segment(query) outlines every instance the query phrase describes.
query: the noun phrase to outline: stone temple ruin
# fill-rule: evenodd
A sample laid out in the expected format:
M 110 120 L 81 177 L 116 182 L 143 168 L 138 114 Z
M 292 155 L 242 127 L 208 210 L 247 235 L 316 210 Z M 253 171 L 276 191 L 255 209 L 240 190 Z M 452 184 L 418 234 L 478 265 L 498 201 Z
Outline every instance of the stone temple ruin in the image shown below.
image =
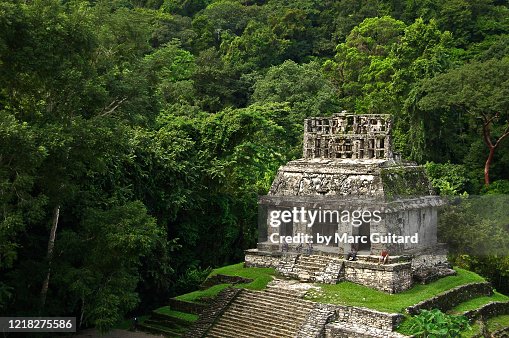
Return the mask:
M 391 293 L 401 292 L 409 288 L 415 281 L 429 278 L 438 271 L 435 267 L 447 264 L 445 246 L 437 242 L 437 211 L 442 202 L 440 198 L 434 195 L 423 168 L 413 163 L 402 161 L 392 150 L 391 130 L 392 122 L 391 116 L 382 114 L 359 115 L 342 113 L 327 117 L 317 117 L 304 120 L 303 158 L 288 163 L 279 169 L 268 195 L 260 198 L 259 238 L 257 248 L 246 251 L 245 261 L 247 266 L 275 267 L 282 275 L 300 280 L 333 283 L 345 280 L 361 284 Z M 276 227 L 271 226 L 271 216 L 275 210 L 290 212 L 294 209 L 316 210 L 326 215 L 319 221 L 312 222 L 293 219 Z M 377 222 L 372 219 L 357 220 L 356 224 L 338 217 L 339 211 L 353 213 L 361 209 L 368 212 L 378 210 L 380 217 Z M 383 249 L 389 252 L 390 264 L 379 266 L 377 259 Z M 297 234 L 301 238 L 307 235 L 312 244 L 290 243 Z M 345 255 L 353 249 L 358 250 L 358 259 L 354 261 L 345 260 Z M 394 236 L 403 240 L 386 243 L 376 239 Z M 332 239 L 329 243 L 320 243 L 319 235 L 328 236 Z M 364 242 L 354 243 L 346 239 L 365 237 Z M 415 241 L 407 240 L 412 236 L 419 239 Z M 303 254 L 312 249 L 312 255 Z
M 406 337 L 394 331 L 404 317 L 399 313 L 386 313 L 363 307 L 329 304 L 304 299 L 307 292 L 321 288 L 310 282 L 334 284 L 343 281 L 348 281 L 393 294 L 406 290 L 414 283 L 426 283 L 434 279 L 455 272 L 448 267 L 445 247 L 437 242 L 437 209 L 443 203 L 433 192 L 423 169 L 415 164 L 400 160 L 392 151 L 391 130 L 392 119 L 389 115 L 358 115 L 342 113 L 327 117 L 305 119 L 303 157 L 280 167 L 268 195 L 260 198 L 259 237 L 257 248 L 245 251 L 245 267 L 275 267 L 278 276 L 268 284 L 266 290 L 258 291 L 231 287 L 222 291 L 204 311 L 185 337 L 214 337 L 221 338 L 244 337 L 256 338 L 260 337 L 339 338 Z M 377 241 L 373 234 L 378 234 L 379 238 L 418 238 L 418 241 Z M 365 241 L 320 241 L 326 237 L 335 239 L 364 237 Z M 382 250 L 389 252 L 389 261 L 380 265 L 378 259 Z M 245 282 L 236 277 L 222 276 L 221 283 Z M 381 217 L 371 218 L 355 217 L 360 211 L 376 214 Z M 347 254 L 357 249 L 356 259 L 350 260 Z M 314 212 L 324 217 L 310 218 Z M 339 217 L 339 212 L 352 217 Z M 489 285 L 480 285 L 484 288 L 492 290 Z

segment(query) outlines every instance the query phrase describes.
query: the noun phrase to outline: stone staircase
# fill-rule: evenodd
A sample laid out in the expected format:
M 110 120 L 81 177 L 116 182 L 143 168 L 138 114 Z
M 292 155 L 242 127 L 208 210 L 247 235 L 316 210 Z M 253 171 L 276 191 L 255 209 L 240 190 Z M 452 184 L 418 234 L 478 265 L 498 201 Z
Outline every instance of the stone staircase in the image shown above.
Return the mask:
M 305 321 L 309 313 L 313 310 L 315 303 L 298 298 L 295 294 L 295 292 L 283 290 L 276 288 L 269 288 L 265 291 L 242 290 L 233 301 L 226 309 L 223 314 L 207 333 L 205 337 L 216 338 L 246 338 L 250 337 L 255 338 L 263 337 L 268 338 L 274 338 L 295 337 L 298 332 Z
M 288 267 L 288 263 L 283 267 L 279 268 L 278 271 L 284 275 L 291 278 L 295 278 L 301 281 L 308 281 L 326 283 L 335 283 L 339 280 L 343 264 L 343 260 L 339 258 L 325 255 L 299 255 L 291 268 Z

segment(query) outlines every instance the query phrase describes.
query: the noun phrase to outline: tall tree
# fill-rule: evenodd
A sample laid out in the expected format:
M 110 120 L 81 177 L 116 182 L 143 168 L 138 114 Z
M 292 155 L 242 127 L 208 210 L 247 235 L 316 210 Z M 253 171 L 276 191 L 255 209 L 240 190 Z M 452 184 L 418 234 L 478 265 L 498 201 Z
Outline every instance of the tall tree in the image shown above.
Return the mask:
M 419 90 L 418 108 L 427 111 L 438 110 L 445 114 L 457 111 L 463 112 L 470 124 L 479 130 L 483 141 L 488 149 L 488 153 L 484 167 L 484 185 L 490 185 L 490 170 L 496 151 L 500 145 L 509 135 L 509 57 L 500 60 L 494 59 L 483 62 L 473 62 L 462 66 L 423 82 Z

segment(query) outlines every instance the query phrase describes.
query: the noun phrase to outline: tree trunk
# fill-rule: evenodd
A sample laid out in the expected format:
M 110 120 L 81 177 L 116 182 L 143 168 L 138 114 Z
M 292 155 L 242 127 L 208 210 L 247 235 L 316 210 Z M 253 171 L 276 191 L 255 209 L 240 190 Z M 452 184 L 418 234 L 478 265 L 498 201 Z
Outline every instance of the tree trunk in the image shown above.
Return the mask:
M 78 326 L 78 328 L 81 328 L 82 326 L 84 316 L 85 306 L 84 308 L 85 304 L 85 301 L 84 296 L 80 299 L 82 300 L 81 311 L 80 318 Z
M 496 147 L 490 147 L 489 150 L 489 154 L 485 164 L 484 173 L 484 177 L 485 185 L 488 186 L 489 186 L 490 182 L 489 173 L 491 164 L 494 156 L 495 148 Z
M 45 280 L 44 280 L 41 291 L 41 309 L 44 308 L 45 303 L 48 289 L 49 285 L 51 270 L 51 265 L 53 256 L 53 252 L 58 224 L 59 218 L 60 209 L 60 205 L 58 205 L 54 208 L 53 215 L 52 226 L 50 231 L 50 235 L 48 243 L 47 254 L 47 259 L 48 269 Z
M 501 114 L 497 113 L 493 116 L 489 117 L 485 114 L 483 114 L 483 127 L 482 125 L 483 137 L 484 142 L 489 150 L 489 154 L 485 164 L 484 172 L 484 176 L 485 186 L 489 186 L 490 182 L 489 173 L 491 164 L 493 160 L 495 150 L 499 145 L 505 138 L 509 137 L 509 123 L 505 128 L 503 134 L 497 139 L 495 143 L 492 142 L 491 137 L 491 126 L 494 120 L 498 119 Z

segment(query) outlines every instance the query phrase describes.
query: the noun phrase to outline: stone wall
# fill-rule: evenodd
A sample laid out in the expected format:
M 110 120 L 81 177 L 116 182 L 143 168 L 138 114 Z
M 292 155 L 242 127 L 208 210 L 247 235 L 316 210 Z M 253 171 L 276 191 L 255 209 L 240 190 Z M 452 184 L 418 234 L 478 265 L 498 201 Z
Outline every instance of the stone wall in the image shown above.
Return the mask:
M 391 141 L 390 131 L 392 122 L 391 116 L 387 114 L 371 114 L 367 115 L 351 114 L 341 113 L 343 114 L 336 114 L 331 117 L 314 117 L 306 119 L 304 123 L 304 139 L 303 146 L 304 150 L 303 154 L 304 158 L 349 158 L 360 159 L 383 158 L 392 158 Z
M 404 318 L 403 315 L 395 313 L 387 313 L 361 307 L 347 306 L 337 306 L 335 315 L 338 321 L 361 325 L 364 325 L 384 330 L 392 331 L 399 325 Z
M 438 244 L 424 248 L 420 248 L 418 252 L 414 253 L 413 252 L 409 252 L 410 255 L 412 255 L 412 269 L 413 271 L 417 270 L 421 268 L 433 267 L 439 265 L 449 265 L 447 257 L 448 252 L 447 245 L 443 243 L 436 243 Z
M 199 319 L 191 326 L 190 330 L 183 335 L 183 338 L 198 338 L 205 337 L 207 332 L 221 315 L 223 314 L 226 309 L 239 294 L 243 290 L 235 288 L 227 288 L 219 293 L 214 301 L 207 307 L 203 311 L 200 315 Z
M 416 270 L 422 267 L 431 267 L 439 265 L 449 264 L 447 259 L 447 255 L 445 254 L 425 254 L 423 255 L 419 255 L 415 256 L 412 260 L 412 270 Z
M 359 261 L 345 261 L 336 257 L 330 257 L 317 255 L 313 256 L 290 254 L 283 254 L 271 255 L 270 253 L 254 250 L 246 250 L 245 263 L 245 267 L 273 267 L 284 276 L 299 279 L 303 281 L 308 281 L 332 284 L 344 280 L 363 285 L 390 293 L 397 293 L 410 288 L 412 284 L 411 262 L 404 262 L 386 265 L 379 265 L 375 263 Z M 323 266 L 318 270 L 310 271 L 318 266 Z M 310 266 L 308 267 L 306 261 L 310 260 Z
M 509 337 L 509 327 L 508 327 L 496 331 L 492 333 L 491 337 L 496 338 L 505 338 Z
M 207 304 L 203 304 L 184 301 L 173 298 L 171 298 L 168 305 L 169 305 L 172 310 L 176 310 L 177 311 L 190 313 L 199 315 L 208 306 Z
M 471 310 L 464 313 L 465 316 L 472 322 L 476 320 L 481 317 L 485 320 L 494 317 L 501 315 L 509 315 L 509 302 L 490 302 L 477 309 Z
M 253 279 L 250 279 L 237 276 L 231 276 L 219 274 L 213 276 L 208 278 L 200 285 L 200 289 L 204 290 L 209 288 L 212 286 L 220 284 L 230 284 L 235 285 L 233 284 L 249 283 L 253 281 Z
M 325 338 L 392 338 L 408 338 L 408 336 L 403 335 L 397 332 L 393 332 L 382 330 L 367 326 L 363 326 L 338 322 L 334 322 L 326 325 L 325 332 Z
M 277 267 L 276 268 L 278 272 L 285 276 L 291 276 L 292 272 L 294 271 L 297 260 L 299 257 L 299 255 L 284 255 L 286 256 L 282 256 L 280 261 Z
M 286 165 L 279 168 L 268 195 L 275 196 L 345 196 L 358 195 L 374 197 L 383 195 L 383 186 L 378 172 L 380 171 L 379 166 L 383 160 L 367 160 L 361 163 L 350 159 L 351 163 L 340 163 L 329 159 L 313 160 L 300 159 L 288 162 Z
M 395 293 L 403 291 L 410 288 L 412 283 L 411 263 L 404 263 L 385 265 L 379 265 L 371 263 L 365 263 L 357 261 L 345 261 L 344 273 L 343 278 L 348 281 L 363 285 L 382 291 L 390 293 Z
M 325 334 L 325 325 L 329 322 L 335 319 L 335 314 L 336 306 L 327 304 L 323 304 L 317 303 L 314 308 L 307 316 L 303 324 L 297 334 L 295 338 L 323 338 Z
M 245 260 L 244 267 L 260 267 L 273 268 L 277 268 L 280 263 L 282 259 L 282 255 L 277 253 L 259 251 L 256 249 L 245 250 Z
M 343 279 L 344 279 L 344 261 L 336 259 L 331 259 L 329 263 L 327 264 L 325 269 L 319 278 L 316 279 L 316 282 L 331 284 L 335 284 Z
M 461 303 L 476 297 L 485 296 L 490 296 L 494 293 L 491 284 L 484 282 L 480 283 L 473 283 L 462 285 L 437 295 L 431 298 L 409 307 L 406 310 L 409 314 L 414 315 L 418 314 L 423 309 L 429 310 L 435 308 L 445 311 L 449 310 Z

